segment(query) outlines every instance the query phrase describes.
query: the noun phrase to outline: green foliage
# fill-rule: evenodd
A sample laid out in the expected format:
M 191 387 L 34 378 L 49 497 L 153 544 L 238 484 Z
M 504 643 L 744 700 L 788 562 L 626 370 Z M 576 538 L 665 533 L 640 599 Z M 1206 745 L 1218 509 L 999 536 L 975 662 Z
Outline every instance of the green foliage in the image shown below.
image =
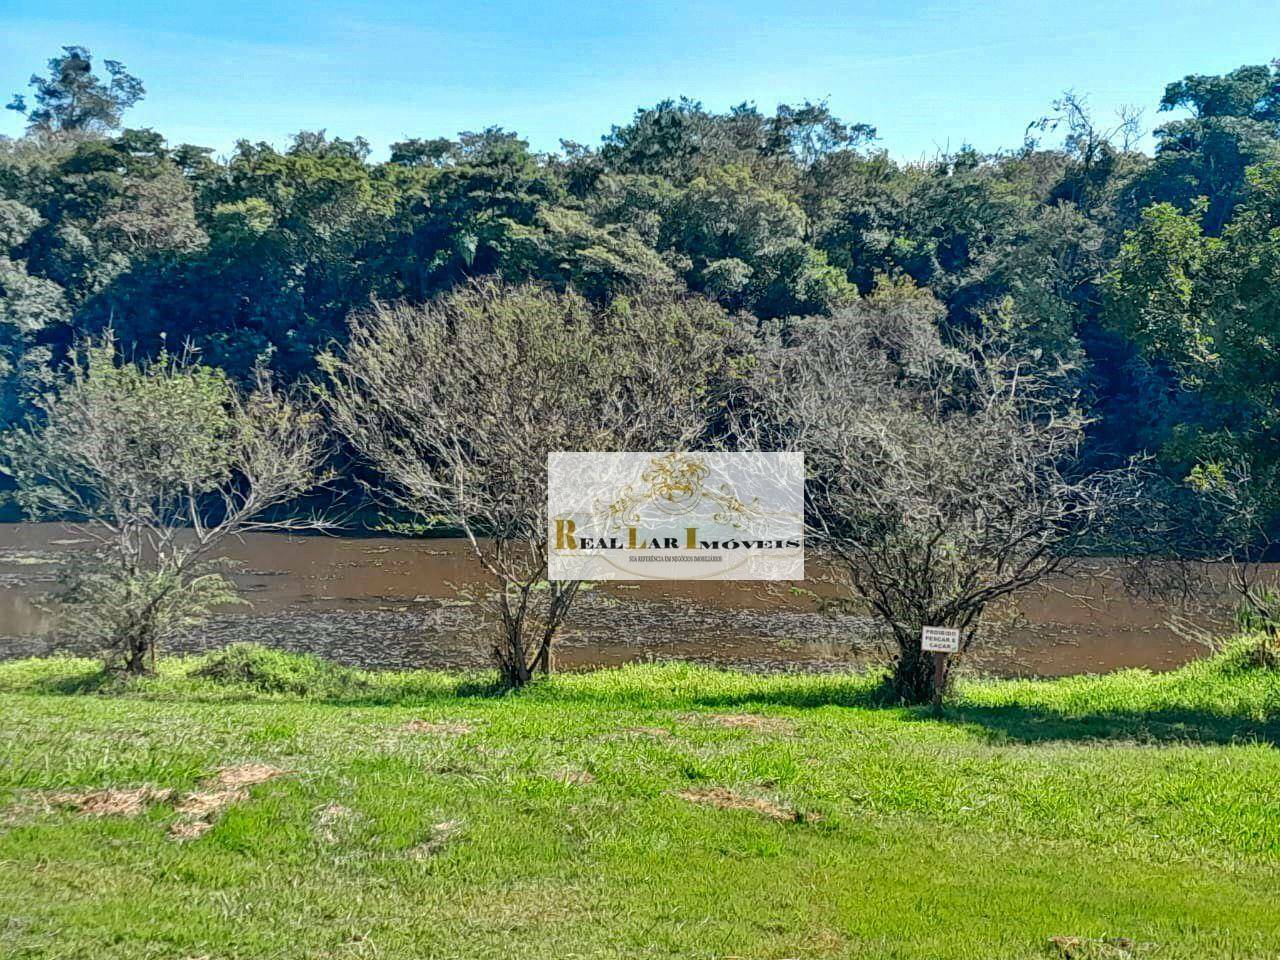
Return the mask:
M 94 546 L 65 567 L 61 628 L 107 650 L 112 663 L 140 673 L 163 640 L 200 622 L 218 606 L 234 602 L 238 596 L 215 552 L 225 537 L 269 525 L 257 519 L 262 513 L 316 485 L 323 448 L 317 415 L 276 394 L 264 374 L 252 393 L 244 394 L 220 370 L 166 354 L 147 364 L 119 363 L 114 342 L 109 338 L 87 344 L 71 363 L 68 379 L 37 398 L 38 417 L 4 435 L 0 445 L 0 468 L 16 483 L 16 500 L 30 517 L 72 520 Z
M 309 654 L 293 654 L 249 643 L 234 644 L 200 659 L 190 671 L 189 676 L 211 681 L 219 685 L 242 686 L 266 693 L 282 693 L 315 698 L 358 696 L 368 685 L 360 673 Z
M 44 421 L 34 429 L 14 431 L 7 439 L 4 455 L 19 486 L 19 501 L 34 518 L 81 513 L 76 509 L 83 491 L 101 490 L 112 508 L 140 510 L 157 519 L 171 512 L 173 500 L 187 487 L 202 495 L 228 481 L 236 436 L 231 407 L 232 389 L 223 372 L 203 365 L 182 363 L 165 358 L 146 367 L 117 362 L 115 343 L 107 341 L 90 345 L 72 368 L 71 382 L 60 397 L 41 401 Z
M 1081 372 L 1063 387 L 1094 399 L 1096 417 L 1084 458 L 1109 465 L 1148 452 L 1175 485 L 1214 449 L 1250 461 L 1257 482 L 1280 490 L 1275 417 L 1277 172 L 1280 168 L 1279 66 L 1247 65 L 1218 76 L 1190 75 L 1165 87 L 1154 157 L 1133 150 L 1134 116 L 1104 128 L 1074 94 L 1061 97 L 1015 150 L 986 156 L 967 148 L 920 163 L 900 163 L 874 147 L 875 129 L 834 116 L 825 102 L 782 103 L 771 114 L 746 103 L 718 113 L 692 100 L 662 101 L 612 129 L 596 147 L 566 142 L 558 154 L 535 154 L 517 133 L 497 127 L 398 141 L 385 162 L 370 156 L 367 143 L 304 130 L 285 148 L 243 141 L 225 161 L 190 143 L 170 147 L 158 131 L 120 128 L 142 85 L 112 60 L 97 77 L 87 50 L 68 47 L 35 82 L 30 136 L 0 142 L 0 417 L 9 424 L 29 411 L 50 367 L 66 363 L 69 345 L 111 326 L 133 356 L 154 357 L 189 342 L 234 381 L 247 382 L 262 361 L 291 384 L 314 375 L 317 355 L 346 341 L 348 315 L 375 300 L 423 303 L 483 276 L 574 291 L 601 305 L 639 290 L 692 291 L 763 323 L 839 312 L 883 276 L 907 276 L 943 303 L 943 335 L 954 340 L 990 327 L 1031 354 L 1071 361 Z
M 6 107 L 27 117 L 29 130 L 40 132 L 95 131 L 119 127 L 122 113 L 143 97 L 145 91 L 140 80 L 127 72 L 123 64 L 109 59 L 102 63 L 110 79 L 106 82 L 94 74 L 91 53 L 85 47 L 69 46 L 63 48 L 63 55 L 48 60 L 48 77 L 33 75 L 30 80 L 35 106 L 28 106 L 24 95 L 16 94 Z
M 1111 323 L 1149 355 L 1168 362 L 1195 382 L 1218 356 L 1215 351 L 1216 339 L 1204 294 L 1206 285 L 1204 276 L 1222 242 L 1203 234 L 1197 215 L 1180 213 L 1172 204 L 1156 204 L 1143 211 L 1140 226 L 1127 234 L 1109 279 L 1108 291 L 1112 306 L 1109 316 Z
M 1239 462 L 1246 465 L 1260 496 L 1271 502 L 1272 518 L 1263 527 L 1273 531 L 1280 506 L 1280 366 L 1277 279 L 1280 275 L 1280 162 L 1251 167 L 1246 178 L 1247 190 L 1229 225 L 1216 237 L 1207 231 L 1208 207 L 1202 202 L 1184 214 L 1170 204 L 1157 204 L 1144 211 L 1138 228 L 1128 233 L 1106 281 L 1105 320 L 1140 349 L 1146 358 L 1165 367 L 1180 386 L 1200 399 L 1198 414 L 1170 431 L 1163 452 L 1169 467 L 1185 474 L 1199 462 Z
M 138 642 L 145 645 L 152 670 L 157 646 L 173 634 L 201 625 L 216 609 L 248 604 L 225 573 L 229 564 L 216 559 L 179 568 L 172 564 L 157 564 L 153 569 L 122 570 L 118 558 L 109 551 L 95 551 L 76 556 L 60 574 L 61 589 L 53 594 L 59 617 L 59 629 L 64 635 L 77 637 L 105 651 L 107 670 L 138 670 L 130 659 Z
M 1130 202 L 1136 206 L 1164 200 L 1184 211 L 1204 200 L 1204 226 L 1209 235 L 1217 235 L 1231 218 L 1244 194 L 1248 167 L 1280 160 L 1280 100 L 1275 92 L 1280 88 L 1280 61 L 1271 65 L 1247 65 L 1220 76 L 1192 75 L 1167 86 L 1159 108 L 1163 111 L 1182 109 L 1192 112 L 1191 118 L 1169 122 L 1156 130 L 1157 150 L 1154 162 L 1130 185 Z

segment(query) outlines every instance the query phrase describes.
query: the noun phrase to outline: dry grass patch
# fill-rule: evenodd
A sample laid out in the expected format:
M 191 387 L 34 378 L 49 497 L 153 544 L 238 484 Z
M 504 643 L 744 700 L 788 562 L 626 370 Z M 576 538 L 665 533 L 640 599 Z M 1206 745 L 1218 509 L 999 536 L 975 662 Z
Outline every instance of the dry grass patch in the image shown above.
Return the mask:
M 175 807 L 175 812 L 183 817 L 195 820 L 212 819 L 225 807 L 234 801 L 247 799 L 247 791 L 235 790 L 216 790 L 214 791 L 194 791 L 184 796 Z
M 553 779 L 557 780 L 562 783 L 570 785 L 583 785 L 594 783 L 597 779 L 591 772 L 584 770 L 564 769 L 553 774 Z
M 464 826 L 464 821 L 460 819 L 451 819 L 432 825 L 430 837 L 408 850 L 409 859 L 420 860 L 427 859 L 438 854 L 454 839 L 460 834 Z
M 169 835 L 173 840 L 184 841 L 196 839 L 212 828 L 212 821 L 178 821 L 170 825 Z
M 235 766 L 220 768 L 213 782 L 220 787 L 234 789 L 256 785 L 284 775 L 288 772 L 266 764 L 256 763 L 247 763 Z
M 434 722 L 418 719 L 414 719 L 403 724 L 399 729 L 411 733 L 452 736 L 466 735 L 474 731 L 474 727 L 471 723 L 456 721 Z
M 180 819 L 170 826 L 170 835 L 179 839 L 190 839 L 200 835 L 209 829 L 222 809 L 232 803 L 247 799 L 248 787 L 283 775 L 283 771 L 265 764 L 248 763 L 220 769 L 201 789 L 185 794 L 173 807 Z M 145 785 L 134 788 L 108 788 L 85 791 L 64 791 L 43 795 L 44 802 L 51 805 L 70 808 L 82 815 L 95 817 L 110 816 L 134 817 L 142 814 L 152 805 L 171 802 L 177 793 L 174 789 Z
M 1049 938 L 1049 942 L 1054 946 L 1062 960 L 1126 960 L 1154 949 L 1157 944 L 1136 942 L 1126 937 L 1113 937 L 1097 938 L 1070 936 L 1055 936 Z
M 621 740 L 635 738 L 643 738 L 657 740 L 673 739 L 674 734 L 667 728 L 652 726 L 628 726 L 618 731 L 602 735 L 600 739 L 605 740 Z
M 248 788 L 284 775 L 286 771 L 262 763 L 248 763 L 220 769 L 205 785 L 203 789 L 187 793 L 174 808 L 180 819 L 170 826 L 169 835 L 176 840 L 187 840 L 199 837 L 210 829 L 222 811 L 232 804 L 245 801 L 249 796 Z
M 338 803 L 331 803 L 321 808 L 317 813 L 315 819 L 315 829 L 318 836 L 324 843 L 335 844 L 350 839 L 361 817 L 353 810 Z
M 747 796 L 723 787 L 703 787 L 681 790 L 677 795 L 688 802 L 722 809 L 750 811 L 771 819 L 783 822 L 815 822 L 821 819 L 820 814 L 805 814 L 787 806 L 764 798 Z
M 53 805 L 74 808 L 78 813 L 88 816 L 119 816 L 130 817 L 140 815 L 152 804 L 166 802 L 173 796 L 174 790 L 147 786 L 130 789 L 110 788 L 80 792 L 61 792 L 48 795 L 44 798 Z
M 789 719 L 748 714 L 691 714 L 681 718 L 687 721 L 718 726 L 730 729 L 744 729 L 764 733 L 790 733 L 794 731 L 794 723 Z

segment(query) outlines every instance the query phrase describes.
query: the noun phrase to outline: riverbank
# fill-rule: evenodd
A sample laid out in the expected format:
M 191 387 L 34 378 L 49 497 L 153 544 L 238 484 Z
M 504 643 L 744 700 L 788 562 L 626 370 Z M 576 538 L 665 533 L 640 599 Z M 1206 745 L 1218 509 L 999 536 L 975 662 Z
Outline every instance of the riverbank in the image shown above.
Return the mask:
M 340 537 L 255 533 L 230 546 L 229 555 L 239 572 L 233 577 L 251 606 L 224 609 L 211 620 L 167 643 L 166 652 L 197 655 L 245 640 L 365 668 L 468 670 L 489 664 L 487 644 L 475 642 L 475 612 L 457 590 L 487 583 L 467 541 L 373 536 Z M 604 582 L 581 592 L 556 652 L 559 669 L 588 670 L 656 660 L 676 660 L 751 672 L 847 672 L 883 660 L 872 620 L 852 615 L 823 615 L 812 601 L 781 584 L 714 581 Z M 1172 630 L 1165 606 L 1122 590 L 1119 568 L 1105 560 L 1018 597 L 1016 608 L 993 609 L 990 626 L 966 661 L 975 672 L 1005 677 L 1058 676 L 1142 667 L 1166 671 L 1203 656 L 1206 650 L 1183 631 Z M 92 654 L 72 637 L 57 636 L 57 616 L 40 598 L 55 586 L 62 564 L 86 545 L 68 527 L 47 523 L 0 525 L 0 660 L 64 653 Z M 818 593 L 831 592 L 815 566 L 804 586 Z M 1224 594 L 1221 613 L 1234 609 L 1234 599 Z
M 494 695 L 486 674 L 369 673 L 263 651 L 162 662 L 161 676 L 117 689 L 86 659 L 0 663 L 0 896 L 9 920 L 0 930 L 0 953 L 24 957 L 395 957 L 600 956 L 1010 958 L 1058 956 L 1275 957 L 1280 945 L 1274 893 L 1280 883 L 1280 672 L 1253 667 L 1238 648 L 1165 674 L 1134 671 L 1048 681 L 966 681 L 941 721 L 924 711 L 878 705 L 874 675 L 762 676 L 670 664 L 554 677 L 517 694 Z

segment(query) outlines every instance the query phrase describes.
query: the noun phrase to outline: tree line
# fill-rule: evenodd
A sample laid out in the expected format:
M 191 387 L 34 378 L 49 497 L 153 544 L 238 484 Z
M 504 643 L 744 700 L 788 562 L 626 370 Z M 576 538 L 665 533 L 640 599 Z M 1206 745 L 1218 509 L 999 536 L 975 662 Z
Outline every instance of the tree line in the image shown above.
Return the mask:
M 823 102 L 714 112 L 683 98 L 642 109 L 592 147 L 567 142 L 545 155 L 502 128 L 394 143 L 387 161 L 373 161 L 367 143 L 303 131 L 284 149 L 242 141 L 228 157 L 124 125 L 124 114 L 146 91 L 124 66 L 70 46 L 9 105 L 28 119 L 28 134 L 0 145 L 0 414 L 10 428 L 5 466 L 26 513 L 131 522 L 102 541 L 114 552 L 91 592 L 115 598 L 85 629 L 122 646 L 135 671 L 165 632 L 224 597 L 212 560 L 221 536 L 262 523 L 309 524 L 296 498 L 370 472 L 397 506 L 428 524 L 445 520 L 471 534 L 494 581 L 495 656 L 512 684 L 549 667 L 550 645 L 574 597 L 542 583 L 546 451 L 675 445 L 806 450 L 814 465 L 808 505 L 811 535 L 843 564 L 848 596 L 883 620 L 899 649 L 894 689 L 910 700 L 929 688 L 932 669 L 917 649 L 920 623 L 960 625 L 971 640 L 987 604 L 1090 551 L 1260 560 L 1280 527 L 1280 355 L 1280 65 L 1254 66 L 1170 83 L 1160 107 L 1180 115 L 1156 128 L 1154 156 L 1137 151 L 1138 115 L 1102 124 L 1071 94 L 1030 125 L 1019 148 L 989 156 L 967 149 L 918 164 L 893 161 L 869 125 L 839 120 Z M 339 446 L 335 477 L 321 433 Z M 171 532 L 194 526 L 200 550 Z
M 554 154 L 537 154 L 516 134 L 499 128 L 395 143 L 387 160 L 373 161 L 367 143 L 303 131 L 285 149 L 242 140 L 228 157 L 122 125 L 144 86 L 116 61 L 96 70 L 89 51 L 69 46 L 10 106 L 27 116 L 29 133 L 0 144 L 0 416 L 14 422 L 76 339 L 110 328 L 132 356 L 193 345 L 205 361 L 243 382 L 262 359 L 289 383 L 314 375 L 318 354 L 346 338 L 347 316 L 374 300 L 422 302 L 480 275 L 541 283 L 604 303 L 643 287 L 693 291 L 761 325 L 830 314 L 889 282 L 908 280 L 940 301 L 946 336 L 999 328 L 1026 347 L 1072 363 L 1078 374 L 1066 385 L 1092 413 L 1085 454 L 1096 464 L 1115 464 L 1141 452 L 1156 457 L 1176 498 L 1198 464 L 1248 474 L 1275 527 L 1280 463 L 1277 423 L 1280 227 L 1280 70 L 1273 64 L 1178 80 L 1166 87 L 1159 108 L 1178 116 L 1156 127 L 1153 157 L 1134 150 L 1138 119 L 1133 113 L 1104 124 L 1070 94 L 1028 128 L 1024 145 L 992 156 L 966 149 L 920 163 L 896 163 L 878 144 L 873 126 L 839 120 L 823 102 L 780 106 L 771 114 L 746 103 L 720 114 L 689 100 L 663 101 L 611 130 L 596 147 L 567 142 Z

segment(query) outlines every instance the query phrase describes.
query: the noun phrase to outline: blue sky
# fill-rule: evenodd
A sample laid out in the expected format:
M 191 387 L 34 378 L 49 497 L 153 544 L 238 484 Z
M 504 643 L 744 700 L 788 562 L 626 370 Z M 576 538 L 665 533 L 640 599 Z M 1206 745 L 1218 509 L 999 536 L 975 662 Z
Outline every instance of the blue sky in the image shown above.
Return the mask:
M 896 158 L 916 159 L 969 143 L 985 151 L 1018 145 L 1025 127 L 1066 88 L 1085 95 L 1102 118 L 1124 103 L 1144 107 L 1148 129 L 1165 119 L 1155 111 L 1164 84 L 1190 73 L 1215 73 L 1280 57 L 1280 21 L 1273 1 L 1223 3 L 1108 0 L 933 3 L 681 0 L 657 2 L 397 2 L 264 4 L 233 0 L 195 5 L 147 0 L 88 3 L 0 0 L 0 96 L 25 90 L 28 77 L 65 43 L 87 45 L 96 56 L 121 60 L 146 83 L 148 95 L 128 116 L 128 125 L 154 127 L 172 142 L 195 142 L 225 152 L 239 136 L 283 144 L 295 130 L 326 128 L 331 135 L 366 136 L 380 157 L 390 142 L 408 136 L 440 136 L 494 124 L 517 130 L 538 149 L 555 149 L 560 136 L 591 144 L 640 106 L 685 94 L 719 110 L 747 99 L 770 111 L 777 102 L 827 98 L 838 116 L 878 126 L 882 143 Z M 21 117 L 3 110 L 0 134 L 20 133 Z

